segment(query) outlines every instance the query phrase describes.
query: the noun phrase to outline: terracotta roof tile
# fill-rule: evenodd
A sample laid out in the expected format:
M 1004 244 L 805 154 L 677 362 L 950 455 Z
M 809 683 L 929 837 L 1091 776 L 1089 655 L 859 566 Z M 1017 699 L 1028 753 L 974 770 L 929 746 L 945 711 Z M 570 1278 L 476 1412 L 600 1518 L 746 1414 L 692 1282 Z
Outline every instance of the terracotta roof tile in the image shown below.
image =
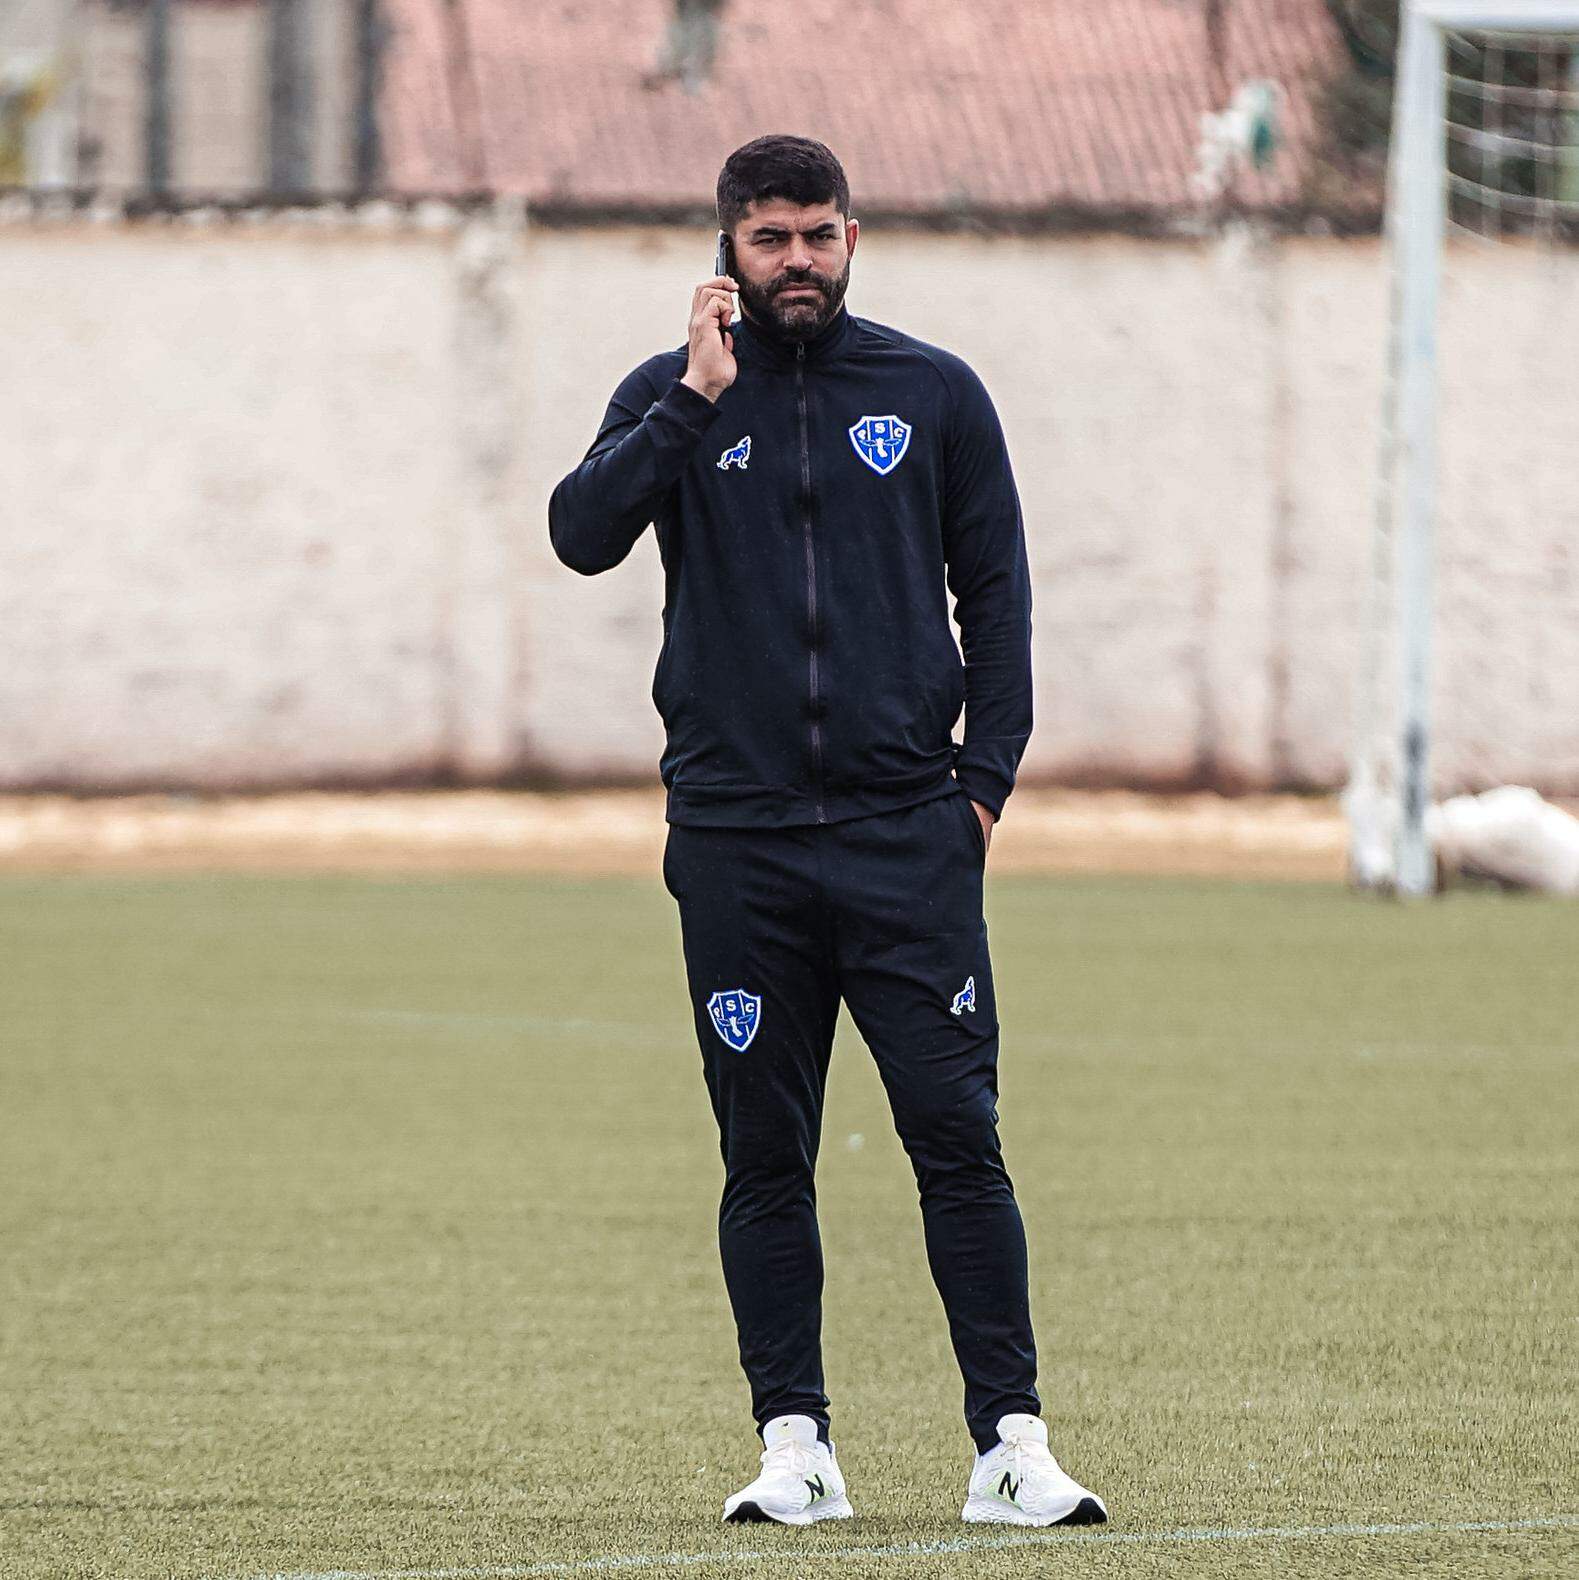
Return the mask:
M 715 73 L 693 96 L 677 81 L 644 88 L 665 36 L 671 0 L 465 0 L 455 26 L 444 0 L 387 0 L 396 32 L 386 71 L 386 144 L 391 181 L 401 191 L 447 192 L 483 185 L 539 201 L 621 208 L 711 206 L 718 167 L 729 150 L 768 130 L 819 137 L 838 153 L 850 177 L 855 207 L 925 214 L 962 206 L 1013 213 L 1065 206 L 1164 209 L 1191 205 L 1202 114 L 1213 108 L 1214 85 L 1270 76 L 1285 90 L 1285 145 L 1270 172 L 1242 177 L 1237 195 L 1252 205 L 1293 199 L 1313 127 L 1310 97 L 1314 80 L 1341 47 L 1322 0 L 1225 0 L 1224 70 L 1211 70 L 1202 0 L 798 0 L 793 6 L 734 0 L 722 12 Z

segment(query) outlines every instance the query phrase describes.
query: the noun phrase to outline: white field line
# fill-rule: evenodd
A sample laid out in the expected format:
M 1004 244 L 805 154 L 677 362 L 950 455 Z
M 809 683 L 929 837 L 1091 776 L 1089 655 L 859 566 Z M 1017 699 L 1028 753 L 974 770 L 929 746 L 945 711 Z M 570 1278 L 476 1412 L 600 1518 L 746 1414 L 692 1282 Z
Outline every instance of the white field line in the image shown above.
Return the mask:
M 253 1576 L 249 1580 L 528 1580 L 541 1576 L 574 1575 L 630 1570 L 786 1562 L 802 1565 L 858 1559 L 918 1559 L 1031 1547 L 1163 1545 L 1485 1533 L 1579 1529 L 1579 1514 L 1501 1521 L 1384 1523 L 1294 1527 L 1209 1528 L 1148 1532 L 1098 1531 L 1041 1531 L 918 1542 L 832 1548 L 807 1548 L 788 1542 L 778 1550 L 737 1548 L 698 1552 L 608 1555 L 577 1560 L 553 1560 L 512 1566 L 377 1570 L 299 1571 Z
M 329 1010 L 337 1019 L 417 1027 L 430 1027 L 466 1032 L 524 1032 L 557 1035 L 585 1035 L 611 1040 L 674 1041 L 695 1036 L 690 1024 L 672 1028 L 659 1024 L 517 1014 L 503 1014 L 446 1010 L 438 1011 L 402 1009 Z
M 522 1014 L 505 1014 L 443 1009 L 325 1007 L 314 1012 L 336 1019 L 478 1033 L 521 1032 L 594 1037 L 608 1040 L 687 1044 L 694 1035 L 692 1024 L 672 1017 L 643 1022 Z M 1368 1060 L 1379 1057 L 1484 1058 L 1537 1055 L 1566 1061 L 1579 1058 L 1579 1043 L 1486 1045 L 1472 1043 L 1344 1040 L 1324 1045 L 1312 1039 L 1291 1043 L 1255 1039 L 1255 1046 L 1268 1055 L 1317 1052 Z M 1130 1051 L 1142 1043 L 1146 1049 L 1212 1049 L 1224 1047 L 1224 1038 L 1214 1034 L 1150 1036 L 1144 1038 L 1017 1031 L 1010 1027 L 1004 1039 L 1013 1046 L 1086 1054 Z M 298 1019 L 301 1009 L 294 1005 L 288 1013 Z

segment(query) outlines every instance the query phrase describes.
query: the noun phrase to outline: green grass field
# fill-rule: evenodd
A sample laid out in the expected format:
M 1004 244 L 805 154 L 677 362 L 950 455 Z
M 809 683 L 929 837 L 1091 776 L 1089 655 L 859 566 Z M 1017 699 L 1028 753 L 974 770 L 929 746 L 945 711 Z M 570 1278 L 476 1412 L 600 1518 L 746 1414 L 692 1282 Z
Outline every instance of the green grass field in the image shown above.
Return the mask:
M 821 1180 L 828 1273 L 826 1348 L 836 1434 L 859 1519 L 813 1532 L 719 1526 L 719 1502 L 756 1464 L 712 1233 L 720 1165 L 688 1016 L 673 906 L 657 881 L 9 878 L 0 884 L 4 1264 L 0 1572 L 3 1576 L 516 1575 L 647 1569 L 720 1576 L 1579 1575 L 1579 907 L 1470 894 L 1411 911 L 1317 887 L 992 878 L 988 898 L 1003 1023 L 1003 1133 L 1030 1233 L 1043 1385 L 1056 1453 L 1111 1504 L 1107 1531 L 1013 1536 L 958 1523 L 969 1451 L 941 1311 L 926 1277 L 913 1187 L 865 1051 L 846 1024 L 835 1058 Z

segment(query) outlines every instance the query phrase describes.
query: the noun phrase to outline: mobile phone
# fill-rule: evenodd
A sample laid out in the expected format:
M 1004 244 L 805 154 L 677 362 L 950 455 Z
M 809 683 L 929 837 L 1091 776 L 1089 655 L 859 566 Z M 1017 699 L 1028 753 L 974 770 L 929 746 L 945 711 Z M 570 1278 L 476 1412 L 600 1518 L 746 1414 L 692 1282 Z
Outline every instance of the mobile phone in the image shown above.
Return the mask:
M 736 278 L 734 271 L 734 256 L 732 244 L 727 231 L 719 230 L 715 255 L 715 274 Z M 731 292 L 732 318 L 738 318 L 739 313 L 738 299 Z

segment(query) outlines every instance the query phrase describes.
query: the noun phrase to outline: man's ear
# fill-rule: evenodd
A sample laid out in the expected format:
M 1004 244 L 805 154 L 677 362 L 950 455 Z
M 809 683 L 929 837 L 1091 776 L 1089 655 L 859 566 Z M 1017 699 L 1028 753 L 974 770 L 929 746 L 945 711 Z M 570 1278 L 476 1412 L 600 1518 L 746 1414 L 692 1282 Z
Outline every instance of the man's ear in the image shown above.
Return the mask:
M 857 220 L 850 218 L 846 224 L 846 232 L 847 252 L 851 257 L 855 252 L 860 228 Z

